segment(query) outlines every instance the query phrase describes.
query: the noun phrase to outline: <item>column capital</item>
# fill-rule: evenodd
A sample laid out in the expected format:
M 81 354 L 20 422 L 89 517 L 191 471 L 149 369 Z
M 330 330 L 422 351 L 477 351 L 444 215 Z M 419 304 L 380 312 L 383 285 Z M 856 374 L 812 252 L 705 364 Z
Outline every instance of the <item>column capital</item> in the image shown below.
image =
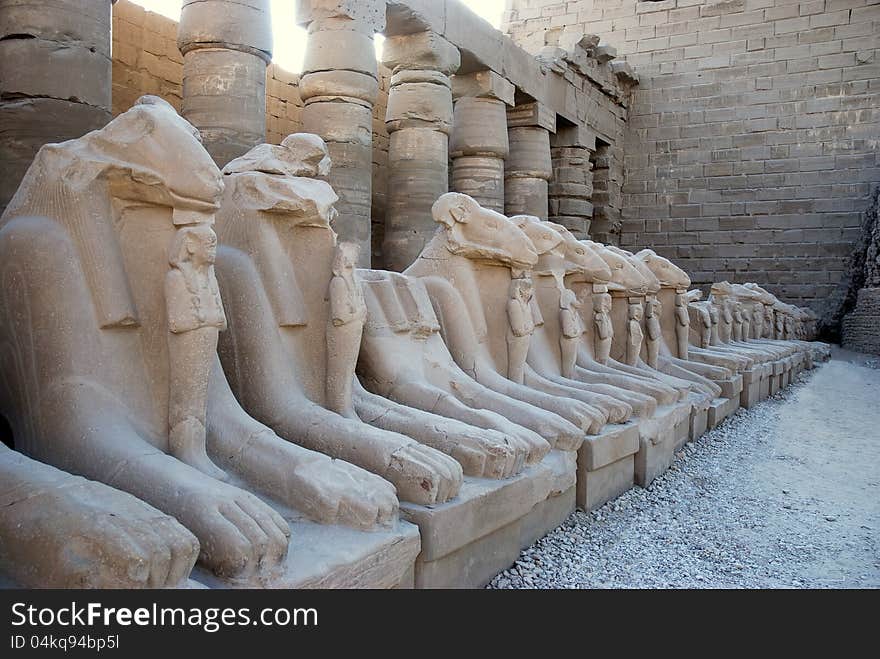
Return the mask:
M 394 73 L 405 70 L 425 70 L 436 71 L 446 75 L 454 73 L 460 67 L 460 54 L 457 47 L 434 31 L 429 30 L 407 35 L 392 36 L 386 39 L 383 48 L 382 63 L 392 69 Z
M 545 129 L 552 133 L 556 133 L 556 113 L 548 106 L 537 101 L 529 103 L 521 104 L 507 110 L 507 123 L 509 128 L 518 127 L 540 127 Z
M 453 98 L 456 99 L 464 97 L 487 98 L 499 100 L 510 106 L 514 106 L 515 86 L 504 77 L 491 70 L 484 70 L 461 75 L 455 75 L 452 79 Z
M 357 23 L 362 27 L 373 33 L 385 31 L 385 24 L 386 2 L 382 0 L 297 0 L 296 9 L 296 21 L 299 26 L 305 27 L 316 21 L 323 21 L 327 19 L 348 19 Z
M 228 0 L 184 0 L 181 10 L 181 16 L 178 28 L 178 47 L 183 55 L 194 49 L 216 47 L 248 53 L 259 57 L 268 63 L 271 59 L 273 47 L 270 5 L 270 0 L 249 0 L 247 4 Z

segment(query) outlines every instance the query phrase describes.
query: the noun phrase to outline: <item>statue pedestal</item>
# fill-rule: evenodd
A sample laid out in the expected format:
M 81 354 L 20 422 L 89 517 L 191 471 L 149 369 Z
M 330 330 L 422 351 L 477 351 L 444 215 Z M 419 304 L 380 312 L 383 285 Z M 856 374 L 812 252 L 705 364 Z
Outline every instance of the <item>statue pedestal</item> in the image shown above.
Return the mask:
M 762 371 L 762 365 L 757 365 L 750 369 L 742 371 L 742 377 L 743 387 L 740 393 L 740 405 L 745 408 L 750 408 L 760 401 L 760 387 Z
M 421 551 L 415 563 L 415 588 L 471 588 L 484 586 L 497 574 L 514 563 L 523 549 L 562 523 L 575 508 L 575 453 L 553 450 L 539 464 L 529 467 L 515 477 L 501 481 L 466 477 L 458 496 L 449 502 L 434 506 L 401 503 L 401 516 L 419 527 L 422 540 Z
M 645 488 L 658 476 L 665 472 L 672 463 L 677 445 L 686 441 L 689 431 L 692 402 L 685 401 L 674 405 L 658 407 L 653 417 L 641 421 L 640 428 L 639 449 L 635 458 L 635 484 Z
M 281 573 L 266 583 L 232 581 L 218 577 L 197 565 L 192 574 L 192 579 L 209 588 L 277 588 L 282 589 L 305 588 L 365 589 L 412 588 L 414 584 L 414 564 L 420 549 L 419 529 L 414 525 L 402 520 L 392 528 L 380 528 L 373 531 L 361 531 L 337 525 L 322 525 L 306 520 L 296 511 L 273 502 L 269 504 L 289 522 L 291 532 L 288 553 Z
M 771 364 L 767 364 L 765 367 L 764 377 L 761 377 L 759 395 L 761 400 L 767 399 L 770 395 L 771 381 L 773 376 L 772 374 L 773 368 Z
M 599 435 L 587 436 L 578 452 L 577 471 L 577 507 L 590 512 L 635 486 L 635 455 L 639 449 L 639 428 L 637 423 L 630 422 L 619 425 L 607 425 Z
M 705 404 L 698 407 L 695 403 L 693 407 L 690 418 L 690 426 L 688 440 L 695 441 L 701 437 L 708 429 L 708 415 L 709 411 Z
M 708 426 L 710 429 L 716 427 L 725 419 L 735 413 L 740 406 L 739 393 L 731 398 L 715 398 L 710 405 L 708 412 Z

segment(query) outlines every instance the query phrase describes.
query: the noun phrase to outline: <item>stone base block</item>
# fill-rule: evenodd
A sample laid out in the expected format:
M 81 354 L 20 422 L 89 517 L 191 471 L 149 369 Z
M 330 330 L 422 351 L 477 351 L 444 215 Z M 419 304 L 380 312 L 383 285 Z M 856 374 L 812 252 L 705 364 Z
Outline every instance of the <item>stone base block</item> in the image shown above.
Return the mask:
M 772 371 L 772 366 L 768 364 L 765 369 L 760 380 L 759 395 L 759 400 L 765 400 L 770 396 L 771 382 L 773 378 Z
M 692 406 L 691 402 L 683 402 L 678 405 L 658 408 L 655 416 L 642 422 L 644 426 L 640 428 L 639 449 L 635 459 L 635 484 L 645 487 L 671 465 L 676 446 L 685 443 L 689 434 L 690 418 Z
M 414 563 L 421 547 L 418 527 L 402 520 L 392 529 L 364 532 L 344 527 L 323 525 L 297 519 L 297 515 L 272 503 L 273 507 L 287 518 L 291 531 L 288 554 L 281 573 L 268 580 L 243 582 L 219 578 L 206 570 L 197 566 L 192 575 L 192 580 L 210 588 L 268 588 L 291 589 L 317 588 L 344 589 L 364 588 L 368 589 L 413 588 Z
M 634 471 L 635 483 L 642 487 L 648 487 L 653 480 L 667 470 L 672 463 L 675 449 L 675 443 L 676 435 L 674 431 L 660 437 L 656 443 L 644 438 L 640 438 L 640 446 L 635 458 Z
M 707 431 L 708 427 L 708 419 L 709 409 L 697 409 L 695 405 L 690 418 L 689 441 L 695 441 Z
M 415 587 L 420 589 L 441 588 L 480 588 L 488 584 L 495 575 L 512 565 L 518 558 L 522 550 L 563 523 L 574 510 L 576 489 L 572 486 L 566 491 L 538 503 L 526 516 L 491 533 L 439 559 L 417 565 Z
M 743 389 L 743 376 L 739 374 L 735 374 L 732 378 L 728 379 L 714 381 L 722 388 L 721 397 L 729 399 L 738 398 Z
M 735 413 L 740 405 L 740 398 L 737 396 L 733 398 L 717 398 L 711 402 L 708 412 L 708 416 L 709 428 L 713 428 L 720 424 L 725 419 Z
M 740 405 L 745 408 L 749 408 L 760 402 L 760 387 L 761 369 L 759 365 L 742 373 L 743 379 L 743 388 L 740 394 Z
M 635 453 L 622 459 L 589 472 L 579 473 L 577 489 L 577 507 L 588 512 L 596 509 L 619 496 L 634 486 L 635 482 Z
M 481 587 L 489 582 L 494 575 L 513 564 L 522 548 L 560 524 L 574 510 L 576 459 L 574 452 L 552 451 L 540 464 L 530 467 L 516 477 L 502 481 L 466 477 L 458 498 L 438 506 L 401 505 L 401 516 L 418 526 L 421 534 L 421 551 L 415 563 L 415 588 Z
M 693 414 L 693 410 L 692 408 L 687 417 L 675 425 L 674 430 L 674 451 L 678 451 L 683 446 L 687 443 L 690 437 L 691 418 Z
M 774 374 L 769 378 L 770 386 L 770 396 L 775 395 L 780 389 L 781 380 L 781 376 Z
M 634 455 L 639 449 L 639 428 L 635 422 L 607 427 L 600 435 L 587 437 L 578 453 L 577 472 L 577 507 L 588 511 L 597 508 L 631 488 L 634 483 Z

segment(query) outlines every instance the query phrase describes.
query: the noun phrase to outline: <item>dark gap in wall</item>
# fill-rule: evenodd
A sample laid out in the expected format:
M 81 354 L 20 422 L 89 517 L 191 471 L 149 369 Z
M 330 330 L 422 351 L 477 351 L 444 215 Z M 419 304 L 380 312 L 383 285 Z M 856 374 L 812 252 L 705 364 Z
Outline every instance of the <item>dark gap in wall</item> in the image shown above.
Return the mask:
M 0 441 L 11 449 L 15 449 L 15 445 L 12 428 L 6 418 L 0 413 Z

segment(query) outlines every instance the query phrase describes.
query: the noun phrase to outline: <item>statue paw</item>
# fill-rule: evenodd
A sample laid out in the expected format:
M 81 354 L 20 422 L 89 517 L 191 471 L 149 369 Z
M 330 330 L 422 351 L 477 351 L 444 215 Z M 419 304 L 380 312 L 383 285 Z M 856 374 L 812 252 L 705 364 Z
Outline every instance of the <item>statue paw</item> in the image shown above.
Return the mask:
M 523 468 L 528 452 L 528 447 L 521 441 L 492 430 L 486 430 L 476 434 L 470 434 L 459 438 L 460 442 L 452 454 L 462 466 L 465 474 L 476 477 L 495 479 L 505 479 L 515 475 Z
M 459 463 L 452 458 L 432 448 L 413 443 L 401 447 L 395 451 L 385 477 L 395 485 L 400 499 L 414 503 L 426 505 L 446 502 L 458 494 L 463 478 L 463 472 Z
M 199 539 L 201 547 L 200 560 L 219 576 L 232 577 L 243 577 L 266 573 L 277 567 L 286 555 L 290 531 L 286 522 L 276 511 L 248 492 L 219 483 L 213 484 L 209 483 L 185 494 L 185 509 L 180 516 L 183 522 Z
M 5 514 L 18 515 L 23 522 L 21 540 L 27 543 L 30 556 L 23 556 L 29 566 L 21 585 L 62 588 L 167 588 L 179 586 L 187 579 L 198 555 L 199 545 L 195 537 L 180 523 L 133 496 L 96 482 L 77 479 L 79 483 L 48 491 L 8 508 Z
M 296 473 L 300 485 L 296 505 L 312 519 L 322 524 L 337 524 L 367 530 L 380 526 L 390 526 L 396 518 L 398 510 L 398 502 L 394 486 L 384 479 L 354 465 L 323 457 L 306 464 Z

